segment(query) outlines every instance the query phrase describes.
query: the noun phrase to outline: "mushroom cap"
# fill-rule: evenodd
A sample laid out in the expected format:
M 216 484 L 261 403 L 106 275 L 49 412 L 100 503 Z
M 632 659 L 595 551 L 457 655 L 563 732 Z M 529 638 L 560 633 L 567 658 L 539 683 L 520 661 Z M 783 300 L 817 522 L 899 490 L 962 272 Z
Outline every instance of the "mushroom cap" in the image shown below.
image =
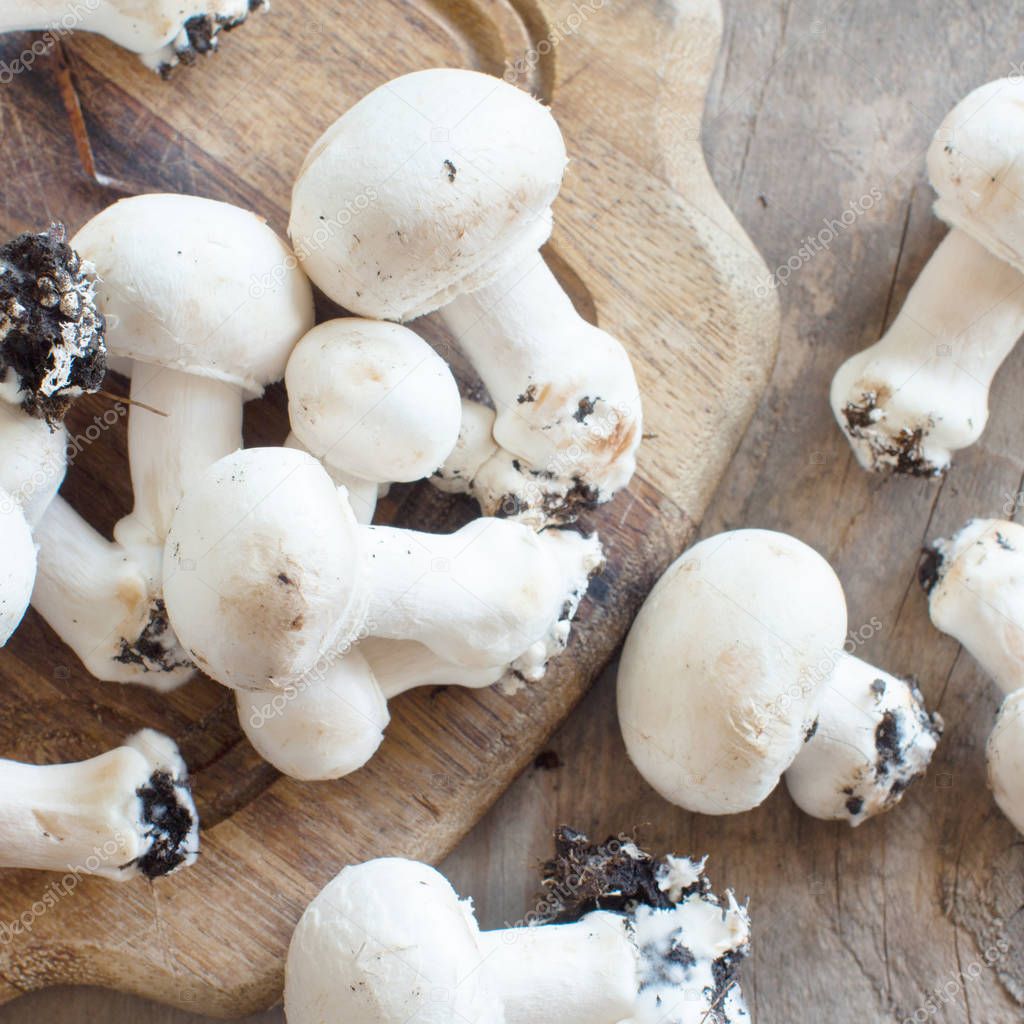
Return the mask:
M 356 314 L 405 321 L 438 309 L 457 295 L 483 286 L 547 240 L 551 230 L 550 206 L 558 192 L 567 161 L 563 138 L 551 113 L 528 94 L 499 79 L 466 69 L 432 69 L 405 75 L 378 88 L 347 111 L 315 142 L 294 185 L 289 233 L 306 272 L 327 295 Z
M 845 820 L 854 826 L 895 806 L 912 781 L 926 771 L 942 731 L 942 718 L 925 710 L 922 694 L 914 683 L 882 671 L 850 655 L 839 658 L 834 674 L 822 689 L 819 716 L 812 735 L 784 776 L 793 801 L 806 813 L 825 820 Z
M 618 675 L 618 714 L 628 753 L 641 774 L 666 799 L 689 810 L 712 814 L 745 811 L 763 802 L 797 754 L 815 717 L 819 687 L 829 678 L 846 634 L 846 604 L 840 584 L 829 564 L 811 548 L 790 536 L 765 530 L 740 530 L 711 537 L 688 550 L 667 570 L 647 598 L 626 640 Z
M 310 453 L 344 472 L 370 481 L 411 482 L 428 476 L 442 464 L 457 443 L 461 418 L 461 401 L 457 384 L 446 362 L 416 333 L 395 323 L 353 318 L 333 320 L 316 326 L 297 344 L 288 361 L 286 381 L 292 430 Z
M 236 702 L 240 724 L 258 753 L 280 771 L 292 778 L 308 781 L 316 781 L 340 778 L 362 767 L 378 749 L 389 720 L 386 700 L 366 660 L 357 649 L 344 652 L 329 652 L 323 656 L 321 665 L 301 682 L 278 691 L 236 691 Z
M 330 1022 L 357 1024 L 444 1024 L 456 1020 L 471 1024 L 501 1021 L 502 1009 L 485 988 L 485 972 L 477 969 L 482 960 L 478 929 L 469 900 L 460 900 L 449 882 L 432 867 L 404 859 L 386 858 L 347 867 L 308 905 L 292 936 L 286 964 L 284 1002 L 288 1024 L 324 1024 Z
M 258 215 L 226 203 L 188 195 L 152 194 L 120 200 L 91 219 L 72 240 L 76 249 L 95 266 L 98 279 L 97 304 L 107 318 L 107 345 L 113 354 L 237 385 L 251 397 L 259 396 L 267 384 L 282 378 L 293 345 L 314 325 L 312 289 L 288 247 Z
M 987 744 L 988 779 L 997 804 L 1018 831 L 1024 832 L 1024 689 L 1017 691 L 1006 698 L 999 711 L 996 722 Z
M 36 574 L 36 547 L 32 537 L 31 529 L 19 505 L 8 491 L 0 489 L 0 541 L 4 555 L 0 572 L 0 646 L 6 643 L 21 621 L 29 604 Z
M 935 627 L 959 641 L 1007 694 L 1024 686 L 1024 526 L 1010 521 L 976 519 L 971 521 L 950 540 L 939 541 L 932 547 L 932 558 L 927 567 L 933 576 L 922 570 L 922 581 L 929 590 L 929 613 Z
M 357 534 L 358 526 L 342 490 L 337 489 L 321 465 L 307 453 L 285 448 L 258 448 L 235 452 L 210 466 L 182 498 L 172 521 L 164 551 L 164 597 L 170 621 L 183 647 L 194 657 L 197 665 L 223 684 L 236 689 L 270 688 L 299 682 L 325 652 L 348 643 L 348 632 L 362 626 L 365 562 Z
M 1024 272 L 1024 184 L 1024 80 L 1017 76 L 990 82 L 974 90 L 958 103 L 942 122 L 929 147 L 927 161 L 929 178 L 938 195 L 935 213 L 953 227 L 963 230 L 995 255 Z

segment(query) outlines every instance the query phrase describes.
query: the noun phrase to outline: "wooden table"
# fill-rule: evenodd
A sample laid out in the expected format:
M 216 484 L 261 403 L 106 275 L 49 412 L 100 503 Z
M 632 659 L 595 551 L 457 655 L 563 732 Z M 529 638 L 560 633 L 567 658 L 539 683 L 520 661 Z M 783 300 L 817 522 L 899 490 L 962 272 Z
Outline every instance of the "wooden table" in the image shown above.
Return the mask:
M 947 733 L 928 779 L 914 788 L 896 813 L 855 830 L 806 818 L 780 790 L 758 812 L 728 819 L 703 818 L 670 809 L 646 788 L 624 756 L 615 721 L 613 675 L 606 675 L 550 745 L 555 753 L 519 780 L 443 867 L 461 892 L 473 895 L 485 927 L 518 920 L 531 905 L 536 861 L 548 853 L 550 828 L 564 820 L 599 835 L 638 826 L 652 848 L 708 855 L 712 880 L 750 898 L 757 945 L 743 981 L 755 1020 L 764 1024 L 907 1020 L 1010 1022 L 1024 1019 L 1006 987 L 1024 992 L 1024 844 L 995 808 L 984 784 L 983 747 L 998 700 L 995 689 L 959 647 L 933 630 L 914 578 L 919 546 L 975 515 L 1004 516 L 1022 489 L 1021 412 L 1024 354 L 1012 357 L 995 384 L 989 429 L 943 482 L 872 479 L 857 468 L 827 409 L 828 381 L 841 360 L 879 336 L 945 229 L 933 219 L 923 168 L 924 150 L 940 118 L 967 90 L 992 78 L 1022 72 L 1024 37 L 1011 3 L 839 3 L 823 0 L 725 0 L 728 28 L 703 131 L 713 176 L 771 266 L 796 265 L 781 292 L 784 315 L 782 350 L 771 387 L 703 525 L 704 535 L 740 525 L 794 532 L 830 558 L 847 586 L 851 630 L 876 618 L 882 627 L 860 653 L 892 671 L 918 674 L 927 697 L 946 717 Z M 191 1016 L 106 992 L 44 991 L 0 1010 L 0 1024 L 103 1022 L 107 1024 L 185 1024 Z M 832 236 L 825 223 L 856 210 L 852 223 Z M 817 255 L 798 255 L 809 236 L 818 236 Z M 988 964 L 984 949 L 1000 942 L 1008 948 Z M 274 1011 L 252 1021 L 281 1021 Z

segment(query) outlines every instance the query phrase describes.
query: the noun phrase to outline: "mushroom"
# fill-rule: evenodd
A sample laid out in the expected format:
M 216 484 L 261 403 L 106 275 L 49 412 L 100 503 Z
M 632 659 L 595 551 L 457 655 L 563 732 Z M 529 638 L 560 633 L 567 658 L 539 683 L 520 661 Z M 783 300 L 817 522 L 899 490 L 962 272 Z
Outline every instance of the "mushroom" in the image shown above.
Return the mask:
M 851 358 L 836 372 L 831 391 L 831 406 L 860 463 L 867 469 L 936 477 L 948 468 L 953 453 L 976 442 L 987 424 L 989 391 L 994 375 L 1024 330 L 1024 177 L 1020 158 L 1024 144 L 1024 81 L 1018 77 L 993 81 L 973 91 L 952 110 L 933 137 L 927 160 L 930 180 L 938 195 L 934 212 L 952 228 L 915 282 L 897 319 L 879 342 Z
M 1020 772 L 1024 733 L 1021 705 L 1024 693 L 1024 527 L 1011 521 L 976 519 L 969 522 L 949 540 L 937 540 L 927 551 L 919 577 L 928 596 L 930 617 L 935 627 L 959 641 L 998 685 L 1005 696 L 988 743 L 987 752 L 989 782 L 999 807 L 1019 831 L 1024 832 L 1024 774 Z
M 458 439 L 462 407 L 457 384 L 447 364 L 413 331 L 394 323 L 347 317 L 320 324 L 304 336 L 290 355 L 285 376 L 293 441 L 322 461 L 335 481 L 362 495 L 376 494 L 377 487 L 365 488 L 366 483 L 411 482 L 432 474 L 444 462 Z
M 895 805 L 911 781 L 926 770 L 941 732 L 941 718 L 927 712 L 915 684 L 880 671 L 844 650 L 848 615 L 841 586 L 829 564 L 811 548 L 788 535 L 762 530 L 738 530 L 703 540 L 681 556 L 655 585 L 633 625 L 623 650 L 618 679 L 618 714 L 628 753 L 641 774 L 666 799 L 691 811 L 712 814 L 736 813 L 756 807 L 772 792 L 784 772 L 793 800 L 808 814 L 857 824 Z
M 166 543 L 163 574 L 166 605 L 175 633 L 205 671 L 223 684 L 236 689 L 274 688 L 297 684 L 327 650 L 342 650 L 361 634 L 419 641 L 441 658 L 472 669 L 507 664 L 528 678 L 540 678 L 549 658 L 567 643 L 570 616 L 601 561 L 599 539 L 555 529 L 538 535 L 520 523 L 479 518 L 453 534 L 444 536 L 357 524 L 343 489 L 337 488 L 321 465 L 306 453 L 286 448 L 240 450 L 214 464 L 186 491 L 174 515 Z
M 165 74 L 178 63 L 193 64 L 199 56 L 217 50 L 220 32 L 232 30 L 245 21 L 249 13 L 269 6 L 269 0 L 94 0 L 70 5 L 64 0 L 0 0 L 0 32 L 44 30 L 62 35 L 72 31 L 83 31 L 101 34 L 120 46 L 139 55 L 146 66 Z
M 97 678 L 170 689 L 191 677 L 195 667 L 168 627 L 162 599 L 161 567 L 164 542 L 173 511 L 188 484 L 217 459 L 241 447 L 243 403 L 283 376 L 291 349 L 313 323 L 312 290 L 284 242 L 256 215 L 231 205 L 193 196 L 152 194 L 121 200 L 95 216 L 75 236 L 74 245 L 95 268 L 101 282 L 95 300 L 108 318 L 107 342 L 111 353 L 128 362 L 134 406 L 128 421 L 128 446 L 135 507 L 114 528 L 115 545 L 110 545 L 65 505 L 54 505 L 39 527 L 39 576 L 32 603 Z M 71 565 L 70 552 L 91 570 L 83 573 Z
M 0 587 L 0 644 L 5 643 L 23 616 L 36 572 L 36 553 L 31 530 L 55 496 L 66 472 L 66 434 L 61 423 L 74 400 L 100 388 L 105 372 L 104 319 L 95 307 L 93 271 L 66 242 L 64 226 L 54 223 L 46 232 L 21 234 L 0 247 L 0 492 L 0 517 L 5 540 L 6 564 Z
M 311 148 L 294 187 L 289 232 L 307 273 L 329 297 L 360 316 L 406 321 L 437 310 L 479 374 L 497 410 L 493 429 L 498 465 L 483 464 L 467 486 L 488 514 L 522 517 L 536 525 L 573 520 L 581 508 L 608 500 L 631 479 L 642 431 L 639 392 L 628 354 L 618 341 L 582 318 L 538 252 L 552 231 L 551 209 L 567 163 L 564 141 L 551 113 L 527 94 L 498 79 L 468 70 L 434 69 L 403 76 L 375 90 L 338 119 Z
M 29 604 L 36 571 L 36 549 L 30 526 L 22 510 L 7 490 L 0 489 L 0 544 L 4 553 L 3 563 L 0 569 L 0 646 L 5 644 L 20 623 Z
M 367 764 L 380 746 L 390 717 L 386 702 L 410 689 L 427 686 L 455 686 L 483 688 L 499 682 L 509 670 L 508 664 L 472 669 L 446 661 L 417 641 L 367 637 L 350 650 L 325 654 L 301 680 L 276 691 L 237 690 L 236 699 L 239 722 L 257 752 L 283 774 L 305 781 L 324 781 L 342 777 Z M 566 619 L 572 618 L 579 595 L 574 595 L 572 609 L 562 612 Z
M 31 868 L 96 875 L 121 882 L 136 877 L 157 878 L 193 863 L 199 853 L 198 818 L 187 780 L 187 770 L 173 740 L 148 728 L 129 737 L 123 746 L 78 763 L 38 766 L 2 759 L 0 765 L 0 867 Z
M 558 834 L 558 858 L 547 868 L 547 894 L 570 893 L 560 907 L 544 896 L 552 911 L 537 924 L 481 932 L 469 900 L 460 899 L 446 878 L 429 865 L 398 858 L 384 858 L 346 867 L 306 908 L 293 934 L 286 963 L 284 1005 L 288 1024 L 318 1024 L 329 1019 L 380 1024 L 400 1024 L 415 1019 L 441 1024 L 531 1024 L 547 1020 L 570 1024 L 697 1024 L 750 1022 L 736 974 L 749 948 L 749 918 L 730 890 L 721 900 L 712 893 L 701 862 L 670 856 L 656 861 L 629 841 L 615 840 L 592 847 L 584 836 L 564 827 Z

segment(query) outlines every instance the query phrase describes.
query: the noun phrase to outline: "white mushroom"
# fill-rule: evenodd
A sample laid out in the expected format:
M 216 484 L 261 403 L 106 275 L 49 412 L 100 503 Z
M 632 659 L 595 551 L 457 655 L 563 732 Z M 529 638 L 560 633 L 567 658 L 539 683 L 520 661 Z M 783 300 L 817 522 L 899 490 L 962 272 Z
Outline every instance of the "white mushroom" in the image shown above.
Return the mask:
M 4 643 L 21 620 L 36 571 L 36 549 L 29 532 L 52 501 L 65 475 L 67 459 L 63 417 L 74 400 L 100 387 L 105 371 L 104 319 L 95 306 L 92 270 L 66 242 L 64 226 L 53 224 L 47 232 L 22 234 L 0 247 L 0 490 L 7 559 L 0 598 L 0 644 Z
M 563 138 L 551 113 L 525 93 L 496 78 L 465 70 L 435 69 L 407 75 L 380 87 L 349 110 L 313 145 L 294 187 L 289 232 L 307 273 L 331 298 L 361 316 L 406 321 L 438 309 L 481 377 L 495 405 L 494 439 L 501 450 L 496 468 L 485 463 L 467 485 L 487 514 L 512 514 L 536 523 L 572 520 L 581 507 L 609 500 L 632 476 L 641 435 L 641 405 L 630 359 L 619 342 L 581 318 L 538 252 L 552 230 L 551 205 L 558 192 L 567 161 Z
M 937 131 L 928 152 L 928 174 L 938 196 L 934 212 L 953 228 L 919 276 L 895 322 L 879 342 L 847 361 L 834 376 L 831 394 L 832 409 L 864 468 L 932 477 L 947 469 L 953 453 L 976 442 L 988 419 L 988 397 L 993 376 L 1024 330 L 1024 163 L 1020 160 L 1024 149 L 1024 81 L 1018 77 L 991 82 L 973 91 L 952 110 Z
M 619 720 L 629 755 L 645 779 L 666 799 L 689 810 L 712 814 L 736 813 L 758 806 L 773 790 L 785 771 L 794 800 L 809 814 L 857 823 L 896 804 L 910 781 L 926 769 L 941 730 L 941 719 L 926 712 L 915 685 L 877 670 L 844 651 L 848 616 L 842 588 L 831 567 L 811 548 L 790 536 L 763 530 L 742 530 L 714 536 L 694 546 L 675 562 L 651 591 L 627 638 L 617 679 Z
M 161 568 L 164 541 L 175 506 L 189 483 L 211 464 L 241 446 L 243 403 L 283 376 L 290 351 L 314 321 L 311 288 L 287 247 L 260 217 L 234 206 L 193 196 L 155 194 L 118 201 L 86 223 L 73 242 L 95 268 L 101 282 L 95 298 L 108 320 L 107 342 L 111 352 L 131 362 L 131 397 L 137 404 L 129 416 L 128 441 L 134 510 L 114 527 L 115 546 L 109 545 L 66 507 L 55 507 L 40 525 L 39 577 L 32 603 L 97 678 L 170 688 L 190 677 L 195 669 L 168 629 L 162 599 Z M 68 585 L 69 550 L 88 560 L 93 573 L 74 572 L 75 586 Z
M 991 677 L 1006 696 L 987 746 L 989 780 L 999 806 L 1018 830 L 1024 832 L 1024 775 L 1020 770 L 1024 740 L 1024 719 L 1020 713 L 1024 696 L 1024 526 L 1009 521 L 973 519 L 951 539 L 936 541 L 922 565 L 921 581 L 928 595 L 932 624 L 961 643 Z
M 460 899 L 449 882 L 431 866 L 403 859 L 385 858 L 347 867 L 314 899 L 300 920 L 290 944 L 285 975 L 285 1013 L 289 1024 L 318 1024 L 333 1020 L 364 1024 L 404 1024 L 412 1019 L 440 1024 L 535 1024 L 541 1020 L 567 1024 L 694 1024 L 750 1022 L 735 973 L 749 946 L 749 919 L 730 891 L 721 899 L 712 894 L 701 863 L 671 856 L 656 862 L 631 843 L 615 841 L 593 848 L 582 835 L 560 830 L 560 852 L 545 881 L 550 890 L 579 894 L 551 917 L 557 922 L 481 932 L 469 900 Z
M 187 771 L 174 742 L 148 728 L 130 737 L 123 746 L 83 762 L 41 766 L 2 760 L 0 768 L 0 866 L 43 869 L 96 875 L 121 882 L 138 876 L 156 878 L 193 863 L 199 851 L 198 818 L 187 780 Z
M 248 738 L 261 756 L 284 774 L 305 781 L 321 781 L 339 778 L 363 767 L 377 751 L 390 718 L 387 701 L 415 687 L 453 685 L 479 689 L 497 683 L 508 671 L 508 665 L 469 669 L 441 658 L 423 644 L 413 641 L 366 637 L 354 649 L 325 653 L 302 679 L 279 690 L 237 690 L 236 699 L 239 720 Z
M 20 507 L 6 490 L 0 489 L 0 546 L 3 552 L 3 561 L 0 567 L 0 646 L 4 645 L 18 626 L 28 607 L 36 572 L 36 549 L 29 524 Z
M 229 31 L 244 22 L 250 12 L 269 6 L 269 0 L 91 0 L 70 4 L 63 0 L 0 0 L 0 32 L 46 30 L 61 34 L 73 31 L 85 31 L 103 35 L 118 45 L 138 54 L 149 68 L 165 73 L 179 63 L 193 64 L 197 57 L 217 49 L 220 31 Z
M 509 664 L 529 678 L 538 678 L 551 655 L 565 646 L 570 626 L 567 618 L 601 560 L 598 539 L 555 529 L 539 535 L 518 523 L 479 518 L 452 535 L 434 535 L 386 527 L 368 527 L 357 524 L 344 494 L 315 459 L 299 451 L 283 448 L 240 451 L 217 462 L 184 494 L 168 535 L 164 567 L 164 591 L 171 622 L 180 639 L 210 676 L 238 690 L 281 687 L 300 681 L 325 651 L 342 649 L 363 634 L 419 641 L 442 658 L 471 669 Z
M 439 468 L 454 447 L 459 434 L 461 407 L 458 386 L 448 366 L 425 341 L 412 331 L 397 324 L 354 318 L 333 320 L 316 326 L 297 344 L 289 359 L 285 378 L 289 401 L 289 416 L 293 434 L 302 447 L 321 460 L 337 483 L 360 481 L 369 483 L 410 482 L 424 478 Z

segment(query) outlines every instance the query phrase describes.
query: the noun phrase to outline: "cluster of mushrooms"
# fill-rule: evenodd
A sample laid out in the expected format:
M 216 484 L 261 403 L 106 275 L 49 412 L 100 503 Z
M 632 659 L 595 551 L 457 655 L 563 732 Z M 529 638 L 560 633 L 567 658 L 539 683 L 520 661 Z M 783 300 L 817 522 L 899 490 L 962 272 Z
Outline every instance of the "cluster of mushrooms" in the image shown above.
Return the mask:
M 391 698 L 417 685 L 534 685 L 568 642 L 572 620 L 603 557 L 599 539 L 572 528 L 580 512 L 608 501 L 631 481 L 642 431 L 640 392 L 624 346 L 580 317 L 541 255 L 568 157 L 552 113 L 514 86 L 475 72 L 435 68 L 390 81 L 347 110 L 315 143 L 296 177 L 287 244 L 255 213 L 188 195 L 142 195 L 114 203 L 69 238 L 59 224 L 0 246 L 0 530 L 6 555 L 0 577 L 0 643 L 7 643 L 30 602 L 97 679 L 170 691 L 203 672 L 234 692 L 242 728 L 263 757 L 296 780 L 335 780 L 362 767 L 381 745 Z M 914 683 L 867 664 L 850 650 L 844 590 L 827 561 L 795 537 L 762 530 L 737 530 L 702 540 L 674 562 L 650 594 L 629 634 L 618 674 L 618 715 L 630 758 L 669 802 L 705 814 L 739 813 L 761 804 L 784 776 L 793 800 L 809 815 L 856 825 L 893 807 L 928 766 L 943 728 Z M 484 933 L 444 877 L 428 866 L 390 857 L 344 868 L 303 913 L 288 955 L 285 1006 L 291 1024 L 337 1019 L 402 1023 L 419 1014 L 436 1021 L 733 1022 L 749 1020 L 735 970 L 749 949 L 749 917 L 730 892 L 714 897 L 700 860 L 652 857 L 627 839 L 597 845 L 563 827 L 543 884 L 571 895 L 529 926 Z M 860 460 L 869 468 L 934 476 L 984 428 L 988 382 L 1024 326 L 1024 222 L 1012 195 L 1024 84 L 1007 80 L 977 89 L 947 117 L 928 156 L 940 215 L 953 226 L 884 339 L 842 367 L 833 384 L 832 405 Z M 0 764 L 0 866 L 81 870 L 115 880 L 166 875 L 196 860 L 200 834 L 184 761 L 170 738 L 145 729 L 111 752 L 75 765 Z M 934 623 L 973 651 L 1007 695 L 988 746 L 990 776 L 999 806 L 1024 831 L 1024 526 L 979 519 L 931 549 L 921 571 Z M 130 378 L 129 456 L 134 506 L 106 539 L 58 494 L 66 466 L 65 414 L 78 397 L 101 389 L 108 365 Z M 206 51 L 264 0 L 227 0 L 212 14 L 202 3 L 97 1 L 76 27 L 105 33 L 161 71 Z M 378 498 L 390 484 L 420 480 L 475 498 L 483 514 L 450 536 L 371 525 Z M 278 380 L 286 383 L 291 432 L 280 448 L 243 448 L 242 407 Z M 446 361 L 406 323 L 436 311 L 479 377 L 486 402 L 463 396 Z M 0 2 L 0 31 L 48 25 L 52 10 Z M 313 285 L 352 315 L 315 323 Z M 367 195 L 358 218 L 342 216 Z

